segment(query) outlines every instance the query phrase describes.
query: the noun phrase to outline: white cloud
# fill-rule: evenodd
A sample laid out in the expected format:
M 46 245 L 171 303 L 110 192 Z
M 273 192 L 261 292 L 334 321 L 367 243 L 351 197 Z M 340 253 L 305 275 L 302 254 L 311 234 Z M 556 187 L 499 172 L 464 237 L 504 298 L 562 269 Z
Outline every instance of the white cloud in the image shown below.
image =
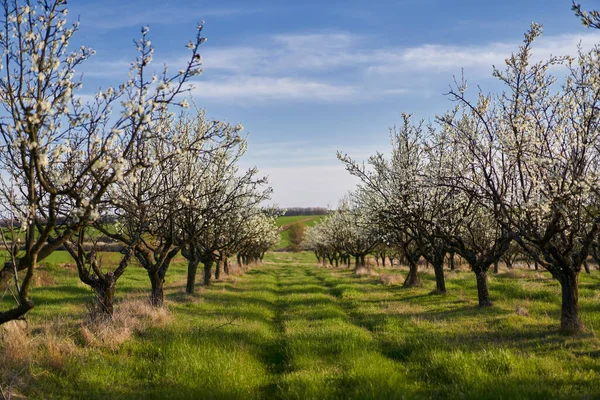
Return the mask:
M 191 95 L 201 98 L 229 101 L 234 100 L 262 101 L 275 100 L 290 100 L 331 101 L 340 100 L 355 96 L 357 89 L 351 86 L 347 86 L 324 83 L 316 81 L 282 77 L 281 78 L 242 76 L 238 76 L 230 78 L 197 82 Z
M 519 42 L 492 42 L 487 44 L 458 46 L 429 43 L 408 47 L 376 47 L 376 38 L 346 33 L 326 33 L 322 34 L 277 35 L 263 40 L 257 40 L 255 45 L 227 47 L 207 48 L 202 52 L 206 74 L 200 78 L 193 93 L 200 98 L 216 100 L 223 102 L 252 101 L 249 104 L 277 101 L 344 102 L 360 100 L 364 102 L 385 97 L 417 96 L 426 97 L 445 90 L 455 74 L 460 74 L 462 68 L 466 69 L 468 78 L 486 79 L 491 77 L 492 64 L 502 68 L 505 59 L 518 49 Z M 580 42 L 585 50 L 600 42 L 600 33 L 592 30 L 581 34 L 567 34 L 541 37 L 534 45 L 534 58 L 539 59 L 554 55 L 574 55 Z M 128 61 L 111 62 L 102 60 L 86 66 L 86 75 L 94 77 L 123 76 L 129 65 Z M 181 57 L 170 60 L 155 60 L 155 66 L 166 64 L 173 70 L 184 65 L 186 59 Z
M 369 67 L 369 71 L 384 74 L 402 73 L 408 71 L 443 71 L 455 73 L 462 68 L 468 68 L 472 71 L 486 73 L 490 72 L 493 65 L 499 67 L 503 64 L 505 59 L 518 50 L 519 43 L 513 43 L 494 42 L 488 44 L 476 46 L 456 46 L 429 44 L 401 49 L 384 49 L 376 50 L 373 54 L 374 61 Z M 600 33 L 594 31 L 583 34 L 566 34 L 554 36 L 543 36 L 534 43 L 533 48 L 534 60 L 539 60 L 552 55 L 576 55 L 579 43 L 585 49 L 591 49 L 595 44 L 600 43 Z

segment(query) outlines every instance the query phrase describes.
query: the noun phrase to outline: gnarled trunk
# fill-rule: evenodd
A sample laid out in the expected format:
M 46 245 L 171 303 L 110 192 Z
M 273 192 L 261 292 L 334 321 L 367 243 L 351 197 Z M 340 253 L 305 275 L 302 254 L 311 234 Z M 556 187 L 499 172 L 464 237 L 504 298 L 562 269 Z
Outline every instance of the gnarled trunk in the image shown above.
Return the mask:
M 590 269 L 588 264 L 586 260 L 584 260 L 583 263 L 584 268 L 587 274 L 590 274 Z
M 187 278 L 186 291 L 187 294 L 193 294 L 195 290 L 195 282 L 199 261 L 193 260 L 192 260 L 188 262 Z
M 419 286 L 420 282 L 420 280 L 418 276 L 418 265 L 417 263 L 412 261 L 413 260 L 409 260 L 408 264 L 409 266 L 409 272 L 403 284 L 403 288 L 407 288 Z
M 160 276 L 159 270 L 154 272 L 148 271 L 148 273 L 151 283 L 152 288 L 151 293 L 150 300 L 151 304 L 155 307 L 161 307 L 164 303 L 164 277 Z
M 218 260 L 216 264 L 215 275 L 215 279 L 218 280 L 220 279 L 221 270 L 222 266 L 222 261 L 220 260 Z
M 445 294 L 446 292 L 445 279 L 443 267 L 444 265 L 444 257 L 442 256 L 441 258 L 437 257 L 434 261 L 433 266 L 435 275 L 436 283 L 436 292 L 441 294 Z
M 578 272 L 570 271 L 559 277 L 559 281 L 561 285 L 562 297 L 561 322 L 561 330 L 571 333 L 580 331 L 583 326 L 581 320 L 579 319 L 578 306 Z
M 96 311 L 101 315 L 112 317 L 114 313 L 114 295 L 116 283 L 116 278 L 112 272 L 108 272 L 101 281 L 99 278 L 93 286 L 97 302 L 96 307 Z
M 211 280 L 213 261 L 212 260 L 203 262 L 204 266 L 204 285 L 208 286 L 211 284 Z
M 229 267 L 229 261 L 227 256 L 225 254 L 223 262 L 223 270 L 225 274 L 229 275 L 230 272 Z
M 488 288 L 487 275 L 487 271 L 481 270 L 476 270 L 475 272 L 477 283 L 478 298 L 480 307 L 487 307 L 492 305 L 489 294 Z

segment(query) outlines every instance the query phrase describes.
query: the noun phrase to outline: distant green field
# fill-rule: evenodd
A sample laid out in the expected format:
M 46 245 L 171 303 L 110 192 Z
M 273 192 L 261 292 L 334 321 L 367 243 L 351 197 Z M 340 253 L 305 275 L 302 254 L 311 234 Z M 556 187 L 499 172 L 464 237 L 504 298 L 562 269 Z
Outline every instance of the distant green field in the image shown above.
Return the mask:
M 314 218 L 318 216 L 283 216 L 277 218 L 276 223 L 279 227 L 289 224 L 302 220 L 309 218 Z
M 284 249 L 290 246 L 289 233 L 288 227 L 296 223 L 300 223 L 308 227 L 313 226 L 322 220 L 326 215 L 314 215 L 312 216 L 286 216 L 277 218 L 276 224 L 282 229 L 280 233 L 280 243 L 278 249 Z

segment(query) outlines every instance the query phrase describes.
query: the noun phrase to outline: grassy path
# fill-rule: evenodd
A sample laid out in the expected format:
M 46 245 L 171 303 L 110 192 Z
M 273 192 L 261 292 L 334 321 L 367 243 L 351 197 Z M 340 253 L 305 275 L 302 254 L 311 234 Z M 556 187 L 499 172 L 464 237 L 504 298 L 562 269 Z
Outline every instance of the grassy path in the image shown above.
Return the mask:
M 469 271 L 448 273 L 448 296 L 432 295 L 433 275 L 423 273 L 424 287 L 410 290 L 382 283 L 378 276 L 355 276 L 351 270 L 318 268 L 310 254 L 270 253 L 265 263 L 244 275 L 219 282 L 191 297 L 183 295 L 185 265 L 176 264 L 167 286 L 168 313 L 145 328 L 132 330 L 120 346 L 112 347 L 103 342 L 91 345 L 77 328 L 85 312 L 80 299 L 66 297 L 49 308 L 34 315 L 32 324 L 40 325 L 52 315 L 62 315 L 62 326 L 68 327 L 65 337 L 45 346 L 42 354 L 32 360 L 26 376 L 19 384 L 28 398 L 253 399 L 376 399 L 419 398 L 515 399 L 526 398 L 600 398 L 600 344 L 594 332 L 600 329 L 599 301 L 600 273 L 582 277 L 580 296 L 582 315 L 589 332 L 576 337 L 564 337 L 557 331 L 559 307 L 558 284 L 542 274 L 527 273 L 518 279 L 508 274 L 491 277 L 490 288 L 495 305 L 482 311 L 476 307 L 475 282 Z M 122 288 L 142 299 L 148 283 L 142 273 L 132 268 Z M 39 292 L 41 296 L 63 297 L 56 293 L 73 287 L 74 282 Z M 392 281 L 401 282 L 398 269 L 379 270 Z

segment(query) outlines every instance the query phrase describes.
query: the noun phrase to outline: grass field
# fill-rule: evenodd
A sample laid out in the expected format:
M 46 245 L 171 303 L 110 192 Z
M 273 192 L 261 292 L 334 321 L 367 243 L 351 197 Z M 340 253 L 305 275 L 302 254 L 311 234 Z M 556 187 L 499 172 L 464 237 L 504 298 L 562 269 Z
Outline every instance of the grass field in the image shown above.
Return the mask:
M 248 399 L 363 399 L 438 398 L 495 399 L 600 398 L 600 344 L 594 332 L 600 329 L 600 272 L 594 270 L 590 276 L 582 274 L 580 293 L 581 314 L 588 332 L 574 337 L 559 334 L 559 285 L 546 274 L 523 270 L 506 271 L 489 279 L 494 307 L 478 309 L 474 275 L 468 271 L 447 272 L 449 294 L 442 296 L 430 293 L 435 286 L 431 272 L 423 271 L 423 288 L 401 289 L 403 269 L 379 269 L 357 276 L 352 270 L 318 268 L 310 253 L 269 253 L 262 266 L 256 266 L 246 274 L 225 279 L 191 297 L 184 295 L 185 264 L 179 259 L 167 276 L 167 308 L 156 313 L 143 302 L 150 284 L 142 269 L 132 266 L 118 284 L 119 309 L 111 326 L 101 329 L 85 322 L 85 303 L 90 291 L 77 282 L 75 271 L 49 262 L 41 270 L 33 297 L 38 305 L 29 315 L 28 336 L 22 336 L 24 323 L 13 323 L 0 329 L 0 380 L 7 382 L 16 371 L 23 371 L 14 382 L 15 391 L 29 398 Z
M 313 226 L 324 218 L 325 218 L 325 215 L 316 215 L 312 216 L 288 216 L 278 217 L 276 221 L 277 226 L 280 227 L 280 243 L 277 249 L 284 249 L 290 246 L 289 227 L 294 224 L 302 224 L 307 227 Z

